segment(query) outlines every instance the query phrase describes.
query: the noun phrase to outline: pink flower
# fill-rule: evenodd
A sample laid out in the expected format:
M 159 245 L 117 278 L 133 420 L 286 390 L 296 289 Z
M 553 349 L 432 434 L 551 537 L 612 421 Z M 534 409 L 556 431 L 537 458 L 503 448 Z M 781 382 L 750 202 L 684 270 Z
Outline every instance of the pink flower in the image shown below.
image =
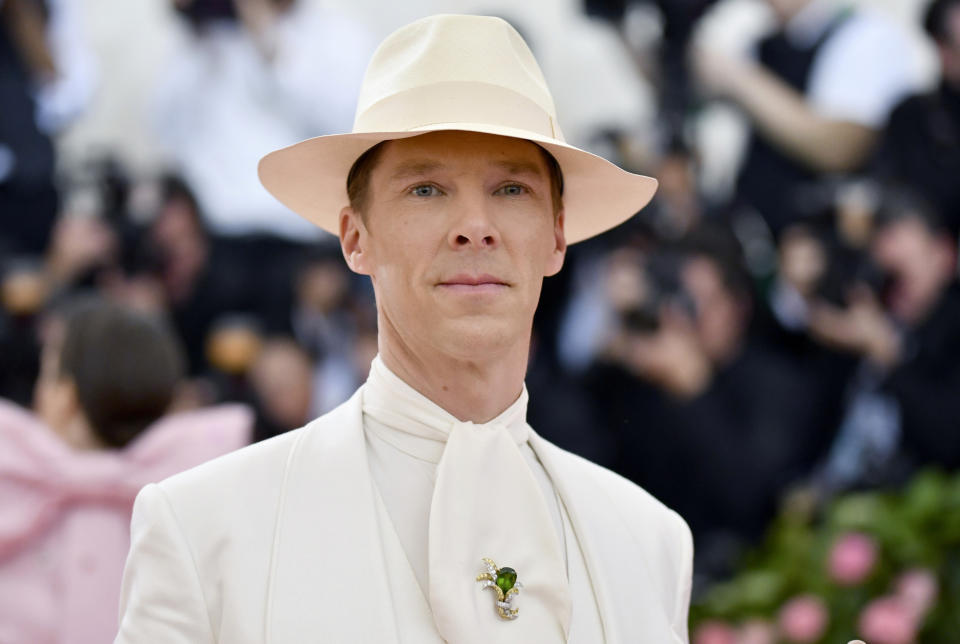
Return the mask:
M 767 621 L 759 619 L 751 619 L 742 625 L 737 633 L 736 644 L 775 644 L 777 637 L 776 630 L 773 624 Z
M 829 618 L 829 614 L 825 604 L 820 598 L 814 595 L 800 595 L 788 601 L 781 609 L 779 615 L 779 628 L 785 638 L 789 641 L 804 644 L 819 640 L 825 632 Z
M 736 644 L 736 634 L 733 628 L 726 623 L 716 620 L 709 620 L 701 624 L 694 633 L 693 640 L 693 644 Z
M 840 585 L 847 586 L 854 586 L 865 580 L 873 570 L 877 560 L 878 550 L 875 540 L 867 535 L 855 532 L 842 535 L 835 541 L 829 554 L 828 571 L 831 578 Z
M 915 640 L 918 623 L 912 609 L 902 600 L 895 596 L 887 596 L 872 601 L 864 610 L 860 617 L 859 624 L 859 633 L 871 644 L 912 644 Z
M 895 583 L 895 594 L 912 612 L 919 623 L 934 605 L 939 591 L 937 578 L 929 569 L 916 568 L 904 572 Z

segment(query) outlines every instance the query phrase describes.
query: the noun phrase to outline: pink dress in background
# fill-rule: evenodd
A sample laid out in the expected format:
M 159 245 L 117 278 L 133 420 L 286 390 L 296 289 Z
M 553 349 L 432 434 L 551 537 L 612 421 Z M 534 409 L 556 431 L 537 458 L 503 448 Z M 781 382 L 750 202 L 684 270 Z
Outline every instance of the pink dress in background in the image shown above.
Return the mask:
M 122 573 L 129 546 L 129 525 L 133 501 L 140 488 L 248 444 L 252 429 L 252 414 L 245 406 L 229 405 L 171 415 L 159 420 L 124 450 L 74 451 L 29 411 L 0 399 L 0 644 L 99 644 L 112 641 L 117 631 L 119 594 Z

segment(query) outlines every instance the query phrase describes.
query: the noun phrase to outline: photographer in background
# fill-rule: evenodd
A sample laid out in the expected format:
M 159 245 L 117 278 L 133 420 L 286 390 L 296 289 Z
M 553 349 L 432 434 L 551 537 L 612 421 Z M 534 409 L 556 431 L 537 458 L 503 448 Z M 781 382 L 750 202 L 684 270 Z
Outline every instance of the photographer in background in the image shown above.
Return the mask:
M 960 156 L 960 0 L 936 0 L 929 5 L 924 22 L 925 30 L 934 42 L 940 60 L 941 84 L 931 93 L 911 96 L 900 104 L 893 113 L 878 158 L 878 172 L 885 181 L 898 181 L 921 193 L 936 206 L 953 235 L 960 233 Z
M 622 315 L 622 329 L 609 348 L 607 363 L 595 367 L 590 377 L 597 412 L 613 430 L 619 445 L 617 471 L 658 494 L 687 516 L 697 546 L 697 573 L 701 579 L 719 576 L 727 572 L 743 549 L 756 540 L 775 513 L 782 490 L 809 470 L 829 441 L 816 432 L 817 403 L 801 375 L 788 368 L 780 356 L 752 338 L 750 330 L 754 306 L 751 283 L 739 261 L 735 246 L 719 235 L 700 232 L 675 247 L 654 252 L 641 267 L 639 305 Z
M 324 241 L 323 233 L 277 201 L 255 179 L 258 160 L 269 151 L 292 144 L 306 137 L 350 130 L 364 68 L 374 47 L 363 25 L 308 0 L 173 0 L 172 5 L 182 19 L 180 40 L 158 84 L 152 106 L 156 133 L 168 158 L 192 192 L 219 266 L 232 267 L 227 278 L 235 277 L 271 331 L 285 332 L 283 321 L 293 301 L 292 284 L 297 269 L 310 244 Z M 210 320 L 203 312 L 196 315 L 198 326 Z M 190 347 L 195 367 L 196 345 Z M 202 302 L 196 302 L 198 309 L 210 308 Z
M 319 239 L 318 231 L 270 196 L 256 181 L 252 181 L 260 157 L 268 151 L 308 136 L 350 129 L 362 75 L 373 48 L 365 29 L 348 18 L 304 0 L 172 0 L 173 7 L 183 19 L 180 46 L 171 59 L 157 89 L 154 103 L 155 129 L 170 158 L 196 194 L 199 207 L 213 233 L 237 241 L 249 235 L 267 236 L 267 241 L 305 242 Z M 249 248 L 253 262 L 267 254 L 275 258 L 277 254 Z
M 861 282 L 850 287 L 845 308 L 821 301 L 811 309 L 810 334 L 821 343 L 860 356 L 860 364 L 847 396 L 846 413 L 828 462 L 817 484 L 828 494 L 846 488 L 903 482 L 917 468 L 931 464 L 947 468 L 960 467 L 960 433 L 955 422 L 960 412 L 960 334 L 960 292 L 956 279 L 956 239 L 936 212 L 919 199 L 905 192 L 886 196 L 878 212 L 869 254 L 883 276 L 880 288 Z
M 94 76 L 92 59 L 85 47 L 80 33 L 79 4 L 68 0 L 0 0 L 0 231 L 0 260 L 13 255 L 41 255 L 47 246 L 58 206 L 58 194 L 54 183 L 55 155 L 52 138 L 85 109 L 93 91 Z
M 898 26 L 877 12 L 852 7 L 842 0 L 767 0 L 777 22 L 777 30 L 756 45 L 756 60 L 739 60 L 719 51 L 694 50 L 693 68 L 705 93 L 734 103 L 750 121 L 753 131 L 737 182 L 734 209 L 746 208 L 758 212 L 776 236 L 804 213 L 806 190 L 825 175 L 854 172 L 865 164 L 896 102 L 915 89 L 920 79 L 911 44 Z

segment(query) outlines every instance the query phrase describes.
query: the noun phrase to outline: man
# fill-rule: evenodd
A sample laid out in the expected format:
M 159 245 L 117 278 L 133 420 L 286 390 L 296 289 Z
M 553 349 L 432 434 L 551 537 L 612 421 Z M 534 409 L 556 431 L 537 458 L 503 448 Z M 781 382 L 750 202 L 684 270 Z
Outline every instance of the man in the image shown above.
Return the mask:
M 544 441 L 525 424 L 527 396 L 523 383 L 534 313 L 543 278 L 560 270 L 567 245 L 624 221 L 650 200 L 656 182 L 627 172 L 562 142 L 550 95 L 536 61 L 516 31 L 499 18 L 435 15 L 402 28 L 383 41 L 368 68 L 352 134 L 314 138 L 267 156 L 259 167 L 264 185 L 293 210 L 338 235 L 349 268 L 371 276 L 377 302 L 380 350 L 366 384 L 345 404 L 307 426 L 140 492 L 132 525 L 132 545 L 124 582 L 119 642 L 685 642 L 693 545 L 682 519 L 637 487 Z
M 643 267 L 643 302 L 623 316 L 612 359 L 596 363 L 587 381 L 599 415 L 617 447 L 612 467 L 680 511 L 692 529 L 697 555 L 695 586 L 728 576 L 745 549 L 757 542 L 775 513 L 783 491 L 815 462 L 820 447 L 817 388 L 779 355 L 749 332 L 754 304 L 751 285 L 739 258 L 727 249 L 724 237 L 699 231 L 675 245 L 651 254 Z M 675 476 L 678 467 L 686 473 L 680 480 Z
M 241 241 L 261 235 L 283 249 L 280 239 L 299 244 L 321 238 L 322 234 L 279 204 L 249 178 L 252 165 L 267 151 L 304 137 L 305 133 L 342 131 L 349 124 L 358 91 L 358 81 L 374 44 L 364 29 L 349 19 L 314 3 L 294 0 L 174 0 L 173 5 L 187 29 L 159 81 L 152 106 L 156 136 L 194 190 L 205 224 L 215 237 L 223 238 L 244 251 Z
M 803 191 L 825 175 L 855 171 L 862 166 L 897 100 L 914 88 L 918 78 L 911 47 L 900 29 L 879 15 L 847 8 L 836 0 L 768 0 L 779 28 L 756 45 L 756 61 L 738 61 L 715 51 L 701 51 L 695 56 L 696 72 L 707 91 L 735 103 L 748 117 L 753 130 L 736 186 L 736 202 L 759 213 L 776 235 L 804 214 Z
M 879 294 L 862 284 L 853 289 L 845 310 L 822 302 L 811 309 L 810 328 L 814 337 L 823 343 L 857 354 L 861 359 L 855 378 L 848 388 L 845 415 L 825 469 L 818 483 L 828 493 L 848 488 L 902 481 L 920 467 L 934 465 L 949 469 L 960 467 L 960 436 L 954 421 L 960 409 L 955 393 L 960 383 L 960 342 L 956 330 L 960 321 L 960 291 L 956 279 L 956 240 L 936 212 L 910 193 L 893 194 L 881 205 L 870 254 L 887 279 Z
M 954 235 L 960 234 L 960 184 L 955 180 L 960 174 L 960 0 L 937 0 L 928 7 L 924 22 L 925 30 L 933 40 L 940 60 L 941 82 L 936 91 L 912 96 L 902 102 L 893 112 L 878 158 L 879 173 L 883 180 L 901 182 L 922 194 L 933 203 Z

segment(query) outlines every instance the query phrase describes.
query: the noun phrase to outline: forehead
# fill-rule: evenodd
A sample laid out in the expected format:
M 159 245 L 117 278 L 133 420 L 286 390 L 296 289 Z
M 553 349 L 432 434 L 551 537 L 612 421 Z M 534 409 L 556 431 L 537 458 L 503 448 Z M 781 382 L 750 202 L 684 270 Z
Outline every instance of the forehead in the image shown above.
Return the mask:
M 907 216 L 901 219 L 888 223 L 880 228 L 877 232 L 877 241 L 881 243 L 887 242 L 897 244 L 908 240 L 916 242 L 929 240 L 935 237 L 929 230 L 917 217 L 911 216 Z
M 485 171 L 491 167 L 499 167 L 516 172 L 538 175 L 548 178 L 548 170 L 542 150 L 532 142 L 523 139 L 480 133 L 456 131 L 441 131 L 408 138 L 393 140 L 386 143 L 379 160 L 375 172 L 388 180 L 400 174 L 408 175 L 428 172 L 432 170 L 450 170 L 464 173 Z

